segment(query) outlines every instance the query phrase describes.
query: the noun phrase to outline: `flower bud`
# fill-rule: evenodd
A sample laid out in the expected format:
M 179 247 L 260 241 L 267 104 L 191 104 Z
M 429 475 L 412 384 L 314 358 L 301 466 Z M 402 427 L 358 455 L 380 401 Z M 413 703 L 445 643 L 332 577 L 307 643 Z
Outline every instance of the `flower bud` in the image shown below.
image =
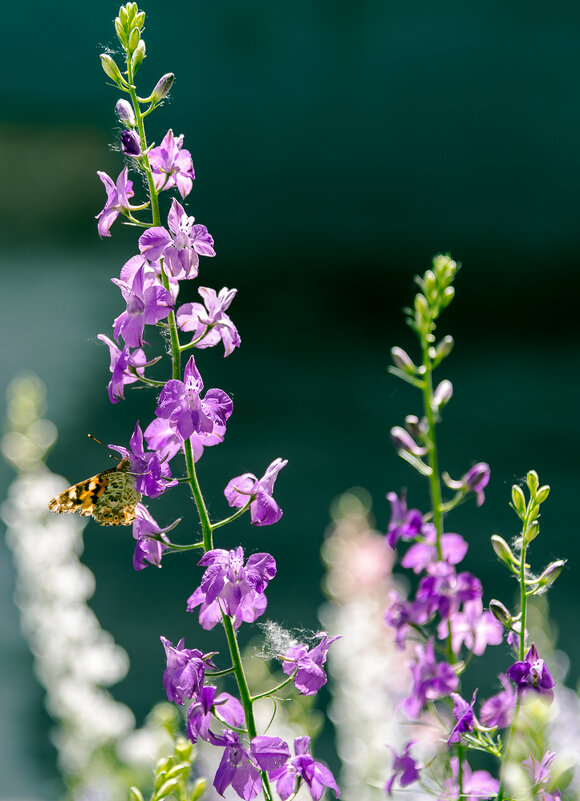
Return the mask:
M 146 15 L 144 11 L 140 11 L 140 12 L 136 14 L 134 19 L 133 21 L 133 25 L 137 27 L 141 30 L 143 29 Z
M 137 46 L 134 51 L 131 58 L 131 66 L 134 75 L 136 73 L 146 56 L 146 49 L 144 40 L 140 39 Z
M 546 587 L 552 584 L 559 576 L 567 560 L 556 560 L 548 565 L 538 578 L 538 585 L 541 587 Z
M 115 108 L 120 121 L 130 127 L 135 127 L 136 122 L 133 109 L 130 103 L 126 100 L 122 98 L 117 101 Z
M 525 497 L 521 488 L 517 485 L 512 485 L 512 504 L 518 515 L 522 520 L 525 515 L 526 509 Z
M 401 348 L 396 346 L 391 349 L 391 356 L 396 367 L 410 375 L 416 375 L 416 366 L 406 352 Z
M 173 73 L 167 73 L 160 78 L 153 90 L 151 96 L 151 100 L 155 105 L 165 98 L 171 89 L 175 77 Z
M 441 361 L 449 355 L 454 345 L 453 337 L 447 335 L 440 341 L 436 347 L 436 357 L 437 363 Z
M 505 605 L 496 599 L 490 600 L 489 609 L 497 620 L 506 627 L 511 627 L 512 621 L 512 617 Z
M 450 304 L 454 297 L 455 291 L 452 286 L 448 286 L 443 292 L 441 296 L 441 307 L 444 308 Z
M 537 503 L 540 504 L 544 502 L 547 498 L 549 494 L 550 490 L 550 485 L 542 485 L 538 490 L 536 496 Z
M 433 401 L 434 406 L 438 409 L 446 405 L 450 400 L 453 394 L 453 388 L 452 383 L 448 380 L 444 378 L 439 384 L 434 392 Z
M 491 541 L 494 552 L 499 559 L 510 568 L 517 563 L 517 561 L 507 542 L 499 535 L 492 535 Z
M 203 778 L 197 778 L 194 782 L 190 791 L 190 796 L 189 794 L 190 801 L 198 801 L 202 796 L 205 792 L 207 785 L 207 780 Z
M 123 153 L 131 156 L 136 157 L 141 155 L 141 150 L 139 137 L 137 135 L 134 131 L 124 130 L 120 136 L 121 144 Z
M 426 448 L 419 446 L 409 434 L 409 433 L 399 426 L 394 426 L 390 432 L 391 438 L 394 446 L 398 451 L 403 450 L 418 456 L 423 455 L 427 452 Z
M 125 83 L 124 79 L 123 79 L 119 68 L 114 60 L 110 55 L 104 53 L 100 55 L 101 64 L 104 72 L 110 78 L 118 85 L 122 87 Z
M 176 777 L 168 780 L 158 789 L 155 792 L 155 797 L 156 801 L 160 801 L 173 793 L 173 792 L 178 786 L 180 782 L 180 777 Z
M 130 52 L 133 52 L 137 47 L 139 43 L 140 39 L 140 31 L 138 27 L 133 27 L 129 36 L 128 45 Z
M 530 491 L 531 497 L 535 499 L 537 493 L 539 481 L 538 475 L 536 471 L 532 470 L 528 472 L 526 478 L 526 482 L 528 487 Z
M 144 801 L 143 796 L 139 788 L 133 786 L 129 788 L 129 795 L 130 801 Z
M 175 744 L 175 753 L 180 761 L 185 761 L 190 759 L 192 755 L 193 747 L 192 742 L 188 740 L 184 737 L 179 737 Z
M 538 521 L 534 520 L 527 529 L 525 533 L 525 544 L 528 545 L 539 535 L 540 530 Z
M 128 43 L 128 37 L 121 19 L 117 17 L 114 23 L 116 33 L 118 38 L 120 42 L 123 47 L 127 47 Z

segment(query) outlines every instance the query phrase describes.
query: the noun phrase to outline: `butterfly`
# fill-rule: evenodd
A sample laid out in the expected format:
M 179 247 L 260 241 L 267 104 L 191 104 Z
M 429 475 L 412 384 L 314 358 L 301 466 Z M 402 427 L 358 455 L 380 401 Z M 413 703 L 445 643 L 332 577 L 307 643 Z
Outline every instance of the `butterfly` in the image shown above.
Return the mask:
M 48 510 L 59 513 L 73 513 L 78 511 L 81 516 L 91 516 L 100 525 L 129 525 L 136 519 L 136 506 L 142 497 L 136 488 L 135 475 L 129 472 L 130 467 L 128 458 L 124 458 L 115 466 L 72 486 L 51 500 L 48 505 Z

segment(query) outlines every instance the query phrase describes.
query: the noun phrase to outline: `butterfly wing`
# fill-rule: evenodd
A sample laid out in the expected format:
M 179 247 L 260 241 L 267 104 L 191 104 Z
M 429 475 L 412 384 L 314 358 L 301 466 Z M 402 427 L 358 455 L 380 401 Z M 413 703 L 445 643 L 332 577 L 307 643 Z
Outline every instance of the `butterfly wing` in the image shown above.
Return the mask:
M 77 512 L 82 516 L 92 516 L 99 525 L 130 525 L 136 517 L 136 505 L 142 497 L 135 487 L 135 478 L 129 471 L 128 460 L 122 460 L 118 465 L 72 486 L 51 500 L 48 505 L 50 511 L 67 514 Z

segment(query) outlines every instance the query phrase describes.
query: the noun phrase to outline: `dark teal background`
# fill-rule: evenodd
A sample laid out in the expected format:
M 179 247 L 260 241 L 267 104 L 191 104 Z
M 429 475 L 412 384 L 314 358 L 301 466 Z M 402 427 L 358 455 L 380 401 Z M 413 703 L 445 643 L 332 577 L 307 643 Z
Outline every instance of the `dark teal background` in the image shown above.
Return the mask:
M 332 497 L 355 484 L 371 490 L 381 530 L 389 518 L 385 492 L 407 486 L 413 506 L 426 503 L 425 489 L 391 451 L 387 430 L 420 407 L 413 391 L 385 374 L 391 345 L 413 346 L 400 311 L 413 295 L 412 275 L 425 269 L 433 253 L 449 250 L 464 266 L 456 281 L 457 298 L 442 320 L 441 333 L 452 333 L 458 345 L 440 374 L 453 380 L 455 393 L 440 430 L 442 465 L 457 478 L 480 459 L 491 463 L 492 478 L 485 507 L 464 506 L 447 523 L 472 543 L 465 565 L 483 579 L 486 600 L 496 595 L 509 604 L 515 587 L 493 559 L 489 535 L 515 536 L 517 519 L 507 508 L 511 484 L 533 466 L 553 488 L 532 557 L 539 568 L 556 556 L 570 559 L 550 598 L 561 633 L 560 644 L 572 657 L 571 683 L 579 677 L 577 566 L 578 426 L 578 314 L 580 243 L 580 8 L 574 3 L 389 2 L 385 0 L 303 0 L 299 2 L 148 2 L 147 59 L 138 77 L 142 95 L 168 70 L 177 74 L 171 101 L 148 119 L 150 138 L 160 141 L 168 126 L 184 135 L 198 175 L 187 207 L 214 235 L 218 256 L 201 264 L 201 283 L 240 290 L 230 310 L 242 336 L 242 348 L 224 362 L 218 349 L 198 354 L 206 388 L 220 386 L 233 396 L 235 408 L 224 446 L 210 450 L 199 465 L 200 480 L 215 518 L 228 513 L 221 490 L 231 477 L 247 470 L 260 474 L 277 455 L 290 460 L 275 489 L 285 518 L 273 529 L 251 529 L 244 520 L 224 531 L 220 546 L 272 551 L 280 571 L 269 592 L 269 615 L 285 624 L 315 628 L 322 570 L 319 551 Z M 108 280 L 136 250 L 134 231 L 114 225 L 111 240 L 99 241 L 94 218 L 105 202 L 97 168 L 117 176 L 123 160 L 109 145 L 118 131 L 113 110 L 119 93 L 105 82 L 97 54 L 111 45 L 115 4 L 29 3 L 7 9 L 4 16 L 2 102 L 0 133 L 3 189 L 0 195 L 2 380 L 6 384 L 20 368 L 33 368 L 48 385 L 50 414 L 61 434 L 49 464 L 75 482 L 109 465 L 103 452 L 85 438 L 89 430 L 105 441 L 126 444 L 137 418 L 146 426 L 152 415 L 154 395 L 129 391 L 126 403 L 112 407 L 107 400 L 108 353 L 96 339 L 123 309 L 118 290 Z M 224 649 L 220 638 L 201 633 L 183 606 L 200 575 L 188 558 L 169 558 L 161 571 L 132 572 L 130 531 L 100 529 L 92 522 L 86 532 L 86 561 L 98 576 L 94 610 L 132 657 L 132 670 L 116 693 L 141 716 L 161 694 L 161 634 L 194 647 Z M 37 695 L 25 710 L 35 736 L 34 755 L 51 775 L 53 754 L 43 744 L 46 724 Z M 161 523 L 183 514 L 193 522 L 184 489 L 150 505 Z M 477 680 L 491 682 L 510 657 L 498 648 Z

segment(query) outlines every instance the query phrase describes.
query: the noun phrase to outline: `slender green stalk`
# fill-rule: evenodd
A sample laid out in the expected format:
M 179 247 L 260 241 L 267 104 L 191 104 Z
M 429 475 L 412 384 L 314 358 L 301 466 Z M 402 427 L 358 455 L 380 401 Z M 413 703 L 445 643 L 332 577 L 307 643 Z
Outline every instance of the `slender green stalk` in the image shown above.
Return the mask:
M 195 468 L 192 445 L 190 439 L 184 440 L 184 448 L 188 478 L 201 523 L 203 539 L 203 547 L 205 552 L 213 549 L 213 544 L 212 527 L 203 496 L 200 489 Z
M 232 664 L 238 687 L 240 694 L 240 698 L 244 711 L 248 732 L 249 738 L 252 739 L 257 736 L 255 721 L 253 710 L 253 700 L 251 696 L 243 667 L 242 658 L 231 618 L 222 611 L 222 619 L 232 659 Z M 267 775 L 265 771 L 260 771 L 264 794 L 266 801 L 272 801 L 272 794 Z

